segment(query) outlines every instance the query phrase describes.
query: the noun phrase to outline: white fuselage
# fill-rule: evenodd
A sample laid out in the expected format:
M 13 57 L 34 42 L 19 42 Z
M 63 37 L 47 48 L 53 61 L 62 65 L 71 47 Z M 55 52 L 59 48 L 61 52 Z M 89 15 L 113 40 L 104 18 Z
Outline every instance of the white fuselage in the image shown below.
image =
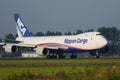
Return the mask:
M 62 36 L 52 36 L 36 37 L 30 37 L 18 38 L 15 40 L 22 41 L 21 45 L 22 44 L 27 44 L 41 46 L 45 46 L 52 45 L 53 47 L 53 45 L 57 46 L 55 45 L 63 46 L 74 49 L 81 50 L 93 50 L 103 48 L 106 44 L 107 46 L 107 41 L 103 35 L 102 35 L 98 32 L 89 32 L 85 33 L 79 34 L 78 35 Z

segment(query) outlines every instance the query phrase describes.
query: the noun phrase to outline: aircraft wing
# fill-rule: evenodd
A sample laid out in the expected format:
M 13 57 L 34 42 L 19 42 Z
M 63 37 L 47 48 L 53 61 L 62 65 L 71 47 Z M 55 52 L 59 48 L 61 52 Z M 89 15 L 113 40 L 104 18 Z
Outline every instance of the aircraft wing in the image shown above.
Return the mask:
M 31 44 L 24 44 L 12 43 L 0 43 L 0 46 L 11 45 L 15 46 L 20 47 L 33 48 L 37 48 L 37 45 Z M 51 49 L 57 49 L 55 50 L 60 49 L 65 50 L 69 48 L 65 46 L 59 46 L 55 45 L 57 46 L 53 45 L 47 45 L 45 46 L 39 46 L 39 47 Z
M 37 45 L 25 44 L 12 44 L 15 46 L 22 47 L 26 47 L 35 48 L 36 46 Z
M 64 46 L 45 46 L 44 48 L 52 49 L 59 50 L 57 49 L 65 50 L 69 48 L 65 46 Z
M 52 46 L 48 45 L 49 46 L 45 45 L 47 46 L 39 46 L 39 47 L 51 49 L 57 49 L 55 50 L 60 49 L 65 50 L 69 48 L 65 46 L 54 46 L 50 45 Z M 28 47 L 33 48 L 37 48 L 37 45 L 32 44 L 34 45 L 30 44 L 12 44 L 15 46 L 22 47 L 26 47 L 30 48 Z
M 64 50 L 68 49 L 68 47 L 64 46 L 56 46 L 58 45 L 54 46 L 50 45 L 42 46 L 35 45 L 27 44 L 17 44 L 14 46 L 24 47 L 37 48 L 37 47 L 41 48 L 39 47 L 44 48 L 57 50 L 59 49 Z
M 11 45 L 19 47 L 36 47 L 36 45 L 23 44 L 13 43 L 0 43 L 1 48 L 2 46 Z

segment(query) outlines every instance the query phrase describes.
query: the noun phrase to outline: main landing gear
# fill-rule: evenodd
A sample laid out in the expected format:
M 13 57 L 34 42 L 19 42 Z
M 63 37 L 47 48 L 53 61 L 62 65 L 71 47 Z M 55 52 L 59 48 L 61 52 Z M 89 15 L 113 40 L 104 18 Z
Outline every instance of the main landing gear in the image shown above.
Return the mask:
M 58 57 L 60 59 L 65 59 L 65 55 L 66 56 L 64 52 L 63 54 L 59 54 Z
M 58 59 L 56 58 L 61 59 L 65 59 L 66 55 L 66 54 L 62 52 L 63 53 L 56 53 L 58 54 L 54 53 L 49 53 L 51 54 L 47 55 L 47 59 Z M 73 53 L 70 55 L 70 59 L 77 59 L 77 53 Z
M 50 53 L 52 54 L 47 55 L 47 59 L 56 59 L 58 57 L 56 56 L 58 55 L 54 54 Z
M 58 54 L 53 53 L 55 54 L 52 53 L 48 55 L 47 54 L 47 59 L 58 59 L 56 58 L 61 59 L 65 59 L 65 54 L 66 53 Z
M 70 57 L 72 59 L 76 59 L 77 57 L 77 53 L 72 53 Z

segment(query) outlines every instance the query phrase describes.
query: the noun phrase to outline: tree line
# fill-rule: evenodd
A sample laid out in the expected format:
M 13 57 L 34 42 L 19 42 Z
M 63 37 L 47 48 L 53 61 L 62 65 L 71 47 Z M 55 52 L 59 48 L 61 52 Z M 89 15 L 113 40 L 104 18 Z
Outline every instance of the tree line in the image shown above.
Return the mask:
M 119 29 L 115 27 L 101 27 L 97 29 L 96 31 L 100 32 L 106 37 L 109 42 L 109 50 L 108 55 L 117 55 L 115 54 L 120 55 L 120 29 Z M 74 35 L 86 32 L 90 32 L 95 31 L 94 29 L 89 29 L 84 31 L 82 30 L 78 30 L 75 32 L 74 33 L 70 32 L 63 33 L 58 31 L 54 32 L 55 31 L 47 31 L 46 33 L 40 32 L 36 32 L 34 35 L 31 31 L 32 36 L 54 36 L 69 35 Z M 10 34 L 5 35 L 5 42 L 9 42 L 7 43 L 12 42 L 14 42 L 10 40 L 15 40 L 17 36 L 17 34 L 13 35 L 15 34 L 10 33 Z M 0 41 L 2 41 L 1 39 Z

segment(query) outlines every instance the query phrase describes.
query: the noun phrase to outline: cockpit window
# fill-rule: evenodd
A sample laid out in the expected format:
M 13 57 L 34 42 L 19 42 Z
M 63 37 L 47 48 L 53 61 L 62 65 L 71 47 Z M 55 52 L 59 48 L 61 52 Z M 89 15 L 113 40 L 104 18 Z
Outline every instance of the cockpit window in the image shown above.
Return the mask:
M 95 34 L 98 35 L 102 35 L 100 32 L 99 34 Z
M 106 36 L 100 33 L 99 34 L 95 34 L 97 35 L 105 37 Z

